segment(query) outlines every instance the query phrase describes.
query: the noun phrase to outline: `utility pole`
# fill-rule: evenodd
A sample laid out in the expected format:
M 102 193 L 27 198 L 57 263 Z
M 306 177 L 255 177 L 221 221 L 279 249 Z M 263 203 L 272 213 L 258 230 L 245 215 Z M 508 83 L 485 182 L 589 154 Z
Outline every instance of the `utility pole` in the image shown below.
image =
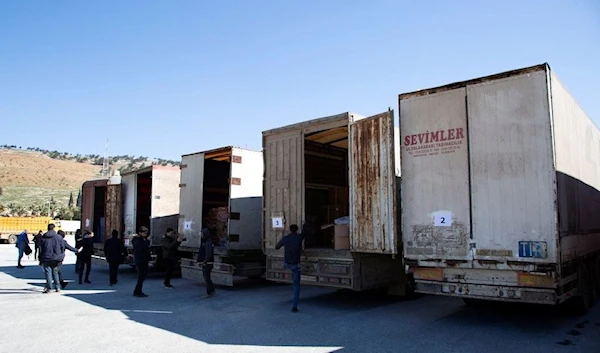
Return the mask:
M 103 164 L 102 173 L 102 177 L 106 178 L 109 177 L 109 173 L 108 146 L 108 138 L 107 138 L 105 143 L 105 147 Z

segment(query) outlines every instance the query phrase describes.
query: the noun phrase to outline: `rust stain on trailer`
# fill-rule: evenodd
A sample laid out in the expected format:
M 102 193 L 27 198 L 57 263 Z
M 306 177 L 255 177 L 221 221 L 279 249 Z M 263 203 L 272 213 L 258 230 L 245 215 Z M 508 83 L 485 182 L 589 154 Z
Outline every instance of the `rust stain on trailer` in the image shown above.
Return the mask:
M 394 229 L 389 225 L 396 211 L 390 210 L 389 200 L 394 197 L 392 189 L 394 180 L 390 180 L 389 170 L 393 161 L 391 157 L 393 146 L 393 126 L 386 118 L 390 117 L 390 111 L 360 121 L 352 125 L 351 132 L 351 151 L 353 163 L 352 169 L 352 207 L 354 208 L 351 233 L 352 249 L 360 251 L 375 252 L 395 253 L 393 241 L 394 237 Z
M 469 236 L 467 230 L 467 226 L 462 222 L 453 222 L 452 227 L 436 227 L 432 224 L 416 225 L 412 225 L 412 239 L 407 242 L 406 253 L 412 255 L 447 256 L 464 258 L 468 252 L 468 242 Z

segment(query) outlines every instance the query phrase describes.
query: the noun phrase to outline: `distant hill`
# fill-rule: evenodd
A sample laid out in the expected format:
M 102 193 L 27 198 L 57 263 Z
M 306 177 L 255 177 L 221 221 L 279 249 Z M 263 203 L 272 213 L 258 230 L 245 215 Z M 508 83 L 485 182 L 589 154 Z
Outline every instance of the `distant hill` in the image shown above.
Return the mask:
M 97 155 L 73 155 L 65 152 L 49 151 L 31 147 L 22 149 L 17 146 L 5 146 L 0 146 L 0 215 L 34 214 L 39 213 L 46 216 L 49 206 L 54 214 L 62 212 L 71 204 L 75 210 L 80 189 L 84 181 L 101 177 L 103 158 Z M 112 156 L 110 160 L 110 173 L 119 170 L 122 174 L 126 172 L 154 164 L 165 165 L 179 165 L 177 161 L 128 156 Z

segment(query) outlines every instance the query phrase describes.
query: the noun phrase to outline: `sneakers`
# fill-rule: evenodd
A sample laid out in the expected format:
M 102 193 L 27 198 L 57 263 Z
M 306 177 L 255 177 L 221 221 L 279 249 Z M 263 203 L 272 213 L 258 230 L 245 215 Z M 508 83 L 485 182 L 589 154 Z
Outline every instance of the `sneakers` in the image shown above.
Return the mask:
M 298 308 L 297 307 L 293 307 L 291 311 L 295 313 L 298 312 Z
M 133 296 L 136 297 L 143 298 L 148 297 L 148 295 L 144 293 L 134 293 Z
M 56 289 L 55 291 L 56 293 L 60 293 L 61 291 L 61 289 Z
M 90 279 L 86 279 L 84 282 L 84 283 L 89 284 L 93 283 L 92 282 L 88 280 Z
M 167 289 L 174 289 L 174 287 L 170 284 L 166 284 L 163 286 Z
M 49 288 L 45 288 L 43 292 L 45 294 L 46 294 L 50 293 L 50 289 Z
M 17 268 L 20 269 L 24 269 L 25 267 L 21 265 L 18 265 Z

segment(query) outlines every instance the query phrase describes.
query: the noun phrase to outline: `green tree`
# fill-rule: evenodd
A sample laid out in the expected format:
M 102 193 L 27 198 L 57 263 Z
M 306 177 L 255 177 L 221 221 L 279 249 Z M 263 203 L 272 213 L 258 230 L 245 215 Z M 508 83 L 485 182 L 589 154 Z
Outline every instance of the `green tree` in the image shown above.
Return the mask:
M 73 192 L 71 192 L 70 195 L 68 203 L 68 207 L 71 208 L 75 205 L 74 204 Z

